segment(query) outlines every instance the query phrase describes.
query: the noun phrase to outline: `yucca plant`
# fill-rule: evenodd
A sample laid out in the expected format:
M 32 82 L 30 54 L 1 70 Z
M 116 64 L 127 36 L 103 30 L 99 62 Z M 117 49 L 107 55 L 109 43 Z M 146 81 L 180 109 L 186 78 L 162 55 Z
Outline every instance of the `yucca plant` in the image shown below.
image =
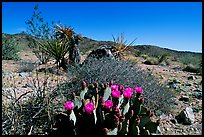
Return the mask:
M 54 28 L 54 35 L 52 38 L 52 40 L 48 40 L 44 42 L 35 42 L 35 44 L 39 44 L 43 52 L 45 52 L 48 56 L 52 57 L 56 60 L 56 64 L 58 64 L 58 67 L 62 67 L 65 71 L 67 69 L 68 59 L 70 64 L 74 64 L 79 63 L 80 59 L 80 54 L 78 46 L 78 40 L 82 38 L 78 35 L 77 36 L 71 27 L 62 27 L 57 24 L 56 25 Z M 67 54 L 69 55 L 67 59 Z
M 56 24 L 56 27 L 53 29 L 56 31 L 55 35 L 56 37 L 61 39 L 62 41 L 67 40 L 69 41 L 69 49 L 68 47 L 69 58 L 70 64 L 75 64 L 79 63 L 80 59 L 80 53 L 78 45 L 79 40 L 80 40 L 84 39 L 79 35 L 76 34 L 73 30 L 73 28 L 69 27 L 62 27 Z
M 113 38 L 114 42 L 113 49 L 113 53 L 115 57 L 122 58 L 125 56 L 125 50 L 126 52 L 129 48 L 129 47 L 133 45 L 136 39 L 135 39 L 131 42 L 128 44 L 126 39 L 124 42 L 124 35 L 122 32 L 119 38 L 119 35 L 117 39 L 115 39 L 114 35 Z
M 63 67 L 61 68 L 66 69 L 66 59 L 65 55 L 66 55 L 69 49 L 69 41 L 67 40 L 61 41 L 61 39 L 57 39 L 55 40 L 49 41 L 41 43 L 39 43 L 41 48 L 45 53 L 51 57 L 55 58 L 56 62 L 57 65 L 58 63 L 58 67 Z

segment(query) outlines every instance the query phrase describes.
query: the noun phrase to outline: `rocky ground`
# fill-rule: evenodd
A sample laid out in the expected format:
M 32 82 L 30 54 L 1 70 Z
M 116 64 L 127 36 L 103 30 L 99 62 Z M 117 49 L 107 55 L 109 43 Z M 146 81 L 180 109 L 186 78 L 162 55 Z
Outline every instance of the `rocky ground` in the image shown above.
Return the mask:
M 144 71 L 149 71 L 158 78 L 161 83 L 166 84 L 170 88 L 175 91 L 177 95 L 175 99 L 175 110 L 171 114 L 165 115 L 160 116 L 161 120 L 160 129 L 162 135 L 202 135 L 202 76 L 187 72 L 175 69 L 181 64 L 171 64 L 170 66 L 162 65 L 146 65 L 142 63 L 142 59 L 138 64 Z M 2 90 L 5 92 L 15 85 L 18 90 L 17 92 L 18 96 L 19 96 L 28 91 L 31 90 L 28 85 L 29 81 L 31 83 L 36 78 L 37 78 L 35 73 L 25 72 L 18 72 L 23 69 L 22 67 L 28 68 L 28 66 L 22 66 L 22 63 L 17 62 L 13 61 L 9 61 L 3 60 L 2 63 L 2 81 L 3 85 Z M 62 71 L 54 73 L 48 75 L 48 80 L 50 85 L 54 87 L 57 83 L 55 82 L 58 80 L 63 81 L 71 79 L 65 72 Z M 26 52 L 20 53 L 20 57 L 22 58 L 24 62 L 29 62 L 34 64 L 37 60 L 36 56 L 30 51 Z M 187 112 L 182 113 L 186 114 L 183 119 L 184 120 L 188 121 L 188 125 L 180 123 L 182 119 L 177 117 L 182 111 L 187 108 Z M 38 68 L 42 68 L 49 67 L 56 71 L 56 68 L 51 61 L 47 66 L 39 65 Z M 39 78 L 43 81 L 45 77 L 43 73 L 39 73 Z M 5 102 L 4 98 L 2 95 L 2 101 Z M 84 60 L 85 56 L 80 59 Z

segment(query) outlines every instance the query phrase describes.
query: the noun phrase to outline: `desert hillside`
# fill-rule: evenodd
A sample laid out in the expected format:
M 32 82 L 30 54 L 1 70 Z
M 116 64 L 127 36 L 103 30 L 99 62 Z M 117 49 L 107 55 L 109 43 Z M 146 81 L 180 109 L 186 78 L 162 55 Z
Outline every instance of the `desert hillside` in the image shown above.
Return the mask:
M 122 60 L 123 61 L 131 64 L 131 69 L 127 64 L 127 72 L 120 61 L 115 61 L 111 62 L 113 66 L 107 64 L 99 66 L 90 63 L 85 67 L 75 69 L 70 66 L 66 72 L 62 68 L 58 69 L 53 58 L 51 58 L 46 64 L 42 64 L 30 46 L 28 45 L 33 44 L 29 41 L 31 36 L 24 34 L 17 34 L 13 35 L 9 34 L 1 34 L 7 40 L 13 39 L 15 43 L 18 43 L 19 51 L 17 54 L 19 59 L 15 60 L 9 59 L 2 59 L 2 133 L 7 134 L 7 128 L 9 129 L 12 122 L 18 125 L 19 129 L 14 129 L 16 134 L 21 134 L 21 129 L 28 133 L 35 122 L 39 122 L 37 118 L 41 119 L 44 113 L 52 113 L 52 111 L 42 110 L 43 106 L 33 104 L 32 108 L 28 108 L 28 104 L 24 106 L 18 106 L 17 102 L 22 103 L 29 98 L 33 101 L 39 102 L 35 98 L 31 96 L 33 91 L 37 91 L 42 90 L 44 86 L 55 104 L 51 107 L 55 110 L 60 101 L 64 102 L 71 92 L 76 92 L 73 90 L 78 90 L 79 81 L 83 80 L 88 81 L 89 77 L 99 81 L 105 79 L 106 79 L 105 74 L 109 75 L 119 81 L 125 79 L 125 77 L 131 79 L 136 83 L 126 83 L 130 85 L 137 83 L 144 87 L 144 91 L 145 97 L 157 101 L 150 93 L 150 91 L 154 91 L 162 96 L 167 96 L 173 93 L 172 104 L 172 109 L 166 113 L 154 110 L 155 115 L 154 119 L 160 118 L 161 122 L 159 126 L 161 135 L 202 135 L 202 53 L 186 52 L 182 51 L 182 52 L 151 45 L 138 45 L 132 46 L 126 51 Z M 80 55 L 80 64 L 83 64 L 91 52 L 101 46 L 106 45 L 112 45 L 115 43 L 111 41 L 97 41 L 83 36 L 83 38 L 79 43 Z M 190 116 L 185 119 L 186 121 L 190 121 L 190 124 L 182 124 L 185 122 L 177 120 L 177 116 L 186 108 L 190 108 L 192 112 L 187 112 Z M 5 111 L 13 105 L 15 107 L 10 110 L 17 110 L 17 108 L 21 108 L 22 116 L 18 115 L 13 121 L 10 120 L 13 113 Z M 46 134 L 43 127 L 37 126 L 32 128 L 33 134 Z M 32 115 L 33 119 L 24 123 L 20 120 L 24 118 L 26 119 L 28 115 Z M 25 127 L 28 129 L 23 130 L 25 128 L 21 125 L 31 125 L 31 127 Z M 103 73 L 97 72 L 102 68 Z M 62 85 L 66 85 L 64 90 Z M 94 71 L 97 76 L 92 74 Z M 115 64 L 118 64 L 122 66 L 116 66 Z M 119 72 L 122 76 L 119 77 Z M 100 61 L 95 61 L 99 63 L 100 65 Z M 61 109 L 56 111 L 62 111 Z M 29 112 L 33 114 L 27 114 Z M 150 94 L 145 94 L 145 92 Z M 160 103 L 165 103 L 165 101 Z

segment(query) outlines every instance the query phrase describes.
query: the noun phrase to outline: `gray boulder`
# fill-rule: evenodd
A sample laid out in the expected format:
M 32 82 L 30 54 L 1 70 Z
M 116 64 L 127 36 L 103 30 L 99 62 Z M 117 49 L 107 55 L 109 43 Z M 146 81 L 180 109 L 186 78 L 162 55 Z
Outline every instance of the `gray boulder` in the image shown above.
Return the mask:
M 190 125 L 194 123 L 195 121 L 195 117 L 193 111 L 194 110 L 190 107 L 188 107 L 186 108 L 180 112 L 180 113 L 176 118 L 180 124 L 181 123 L 182 123 L 186 125 Z
M 112 53 L 113 47 L 112 46 L 104 45 L 102 46 L 101 46 L 95 50 L 94 50 L 89 54 L 87 58 L 90 57 L 100 58 L 105 57 L 110 57 L 114 59 L 115 58 Z

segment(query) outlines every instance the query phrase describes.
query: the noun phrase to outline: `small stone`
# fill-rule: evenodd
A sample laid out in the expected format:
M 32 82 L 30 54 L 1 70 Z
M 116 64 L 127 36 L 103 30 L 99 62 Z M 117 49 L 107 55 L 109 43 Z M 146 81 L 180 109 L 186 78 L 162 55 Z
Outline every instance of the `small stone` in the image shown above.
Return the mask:
M 187 88 L 181 88 L 180 86 L 180 90 L 181 90 L 185 92 L 189 91 L 189 89 Z
M 188 96 L 183 96 L 185 95 L 181 96 L 181 99 L 180 97 L 179 101 L 183 101 L 188 102 L 190 100 Z
M 192 97 L 194 97 L 198 99 L 202 100 L 202 92 L 195 92 L 197 93 L 192 93 Z
M 199 109 L 195 107 L 192 107 L 193 112 L 199 112 Z
M 202 130 L 202 124 L 203 123 L 199 124 L 196 126 L 197 130 L 203 131 Z
M 190 76 L 189 75 L 188 80 L 195 80 L 197 78 L 194 76 Z
M 30 76 L 30 73 L 26 72 L 23 72 L 19 73 L 19 77 L 20 76 L 23 78 Z
M 187 86 L 191 86 L 193 84 L 186 82 L 185 85 Z
M 174 79 L 173 82 L 176 83 L 180 84 L 182 82 L 178 81 L 180 80 Z
M 179 122 L 174 118 L 170 120 L 173 124 L 177 124 Z
M 202 92 L 202 89 L 200 88 L 198 88 L 193 91 L 195 92 Z
M 172 88 L 176 89 L 180 88 L 175 84 L 173 83 L 171 86 Z

